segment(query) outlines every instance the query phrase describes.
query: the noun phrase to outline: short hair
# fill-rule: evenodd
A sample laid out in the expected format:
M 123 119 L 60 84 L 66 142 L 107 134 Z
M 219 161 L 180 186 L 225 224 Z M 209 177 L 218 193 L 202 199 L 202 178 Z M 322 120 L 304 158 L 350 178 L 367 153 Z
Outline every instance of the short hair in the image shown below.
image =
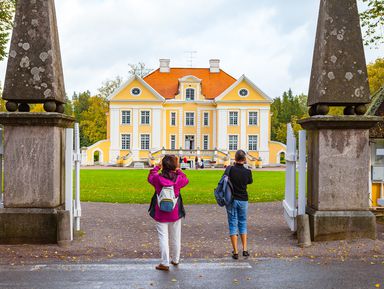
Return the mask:
M 235 161 L 238 162 L 245 161 L 246 159 L 246 154 L 244 150 L 238 150 L 235 155 Z

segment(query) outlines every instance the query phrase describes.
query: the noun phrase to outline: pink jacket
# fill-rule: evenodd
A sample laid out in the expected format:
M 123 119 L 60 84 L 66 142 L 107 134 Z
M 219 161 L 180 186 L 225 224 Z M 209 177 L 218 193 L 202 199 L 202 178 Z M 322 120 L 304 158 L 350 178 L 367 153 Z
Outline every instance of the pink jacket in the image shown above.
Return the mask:
M 157 195 L 161 192 L 162 188 L 166 186 L 173 186 L 174 188 L 175 196 L 178 197 L 180 196 L 180 189 L 186 186 L 189 181 L 186 176 L 181 170 L 177 170 L 176 173 L 177 177 L 175 182 L 163 177 L 159 173 L 160 168 L 161 167 L 157 166 L 150 170 L 148 177 L 148 182 L 154 186 Z M 151 207 L 153 206 L 154 210 L 150 213 L 153 218 L 158 222 L 166 223 L 167 222 L 174 222 L 185 216 L 182 206 L 181 198 L 179 198 L 177 204 L 172 212 L 164 212 L 159 209 L 157 202 L 157 197 L 155 202 L 153 198 L 152 201 Z

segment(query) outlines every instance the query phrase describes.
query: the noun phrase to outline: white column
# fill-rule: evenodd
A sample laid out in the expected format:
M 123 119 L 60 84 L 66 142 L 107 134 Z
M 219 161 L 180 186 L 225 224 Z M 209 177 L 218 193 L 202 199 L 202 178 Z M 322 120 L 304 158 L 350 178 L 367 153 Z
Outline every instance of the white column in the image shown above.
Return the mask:
M 167 146 L 167 137 L 166 139 L 167 131 L 167 125 L 166 121 L 167 115 L 167 110 L 163 109 L 162 112 L 163 123 L 162 128 L 162 142 L 161 147 L 169 148 Z
M 202 149 L 201 140 L 201 111 L 199 108 L 197 111 L 197 119 L 196 123 L 197 127 L 197 134 L 196 145 L 196 149 L 198 148 Z
M 244 109 L 241 109 L 240 112 L 240 123 L 241 127 L 240 144 L 240 148 L 243 150 L 247 150 L 247 140 L 246 131 L 247 125 L 246 120 L 247 122 L 247 118 L 246 113 L 248 112 Z
M 110 143 L 111 141 L 110 149 L 109 162 L 113 164 L 116 164 L 117 158 L 119 157 L 120 151 L 120 139 L 119 135 L 120 119 L 120 110 L 115 108 L 111 108 L 110 111 Z
M 227 127 L 228 123 L 227 122 L 227 110 L 221 109 L 219 109 L 218 112 L 218 149 L 221 150 L 228 150 L 227 137 Z
M 183 148 L 184 148 L 183 137 L 183 128 L 184 124 L 183 119 L 183 109 L 179 109 L 179 124 L 178 122 L 179 128 L 179 146 L 178 148 L 182 147 Z
M 136 107 L 134 110 L 133 108 L 133 118 L 132 116 L 133 124 L 132 143 L 132 148 L 133 160 L 135 161 L 139 160 L 139 111 Z
M 259 146 L 260 144 L 259 150 L 259 154 L 262 159 L 264 165 L 265 164 L 269 164 L 269 121 L 270 109 L 268 108 L 264 108 L 260 109 L 260 134 L 259 139 L 260 137 Z
M 161 109 L 159 108 L 155 108 L 157 109 L 152 109 L 152 148 L 157 150 L 160 149 L 161 149 Z
M 211 148 L 213 149 L 217 147 L 218 146 L 217 143 L 217 121 L 216 117 L 217 119 L 216 111 L 213 111 L 213 117 L 212 115 L 213 120 L 212 137 L 213 135 L 212 139 Z

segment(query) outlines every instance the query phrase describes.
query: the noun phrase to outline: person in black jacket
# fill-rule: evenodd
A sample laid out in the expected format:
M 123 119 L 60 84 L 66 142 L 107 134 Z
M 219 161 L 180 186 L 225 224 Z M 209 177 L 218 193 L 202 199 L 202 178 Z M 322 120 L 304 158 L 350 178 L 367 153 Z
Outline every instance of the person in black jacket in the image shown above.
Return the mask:
M 247 222 L 248 200 L 247 185 L 253 183 L 252 171 L 244 167 L 246 160 L 246 153 L 242 150 L 238 150 L 235 155 L 235 164 L 230 168 L 229 177 L 233 187 L 233 194 L 234 200 L 230 205 L 226 207 L 231 241 L 233 248 L 232 258 L 238 259 L 238 235 L 239 233 L 243 247 L 243 256 L 248 258 L 249 254 L 247 247 Z

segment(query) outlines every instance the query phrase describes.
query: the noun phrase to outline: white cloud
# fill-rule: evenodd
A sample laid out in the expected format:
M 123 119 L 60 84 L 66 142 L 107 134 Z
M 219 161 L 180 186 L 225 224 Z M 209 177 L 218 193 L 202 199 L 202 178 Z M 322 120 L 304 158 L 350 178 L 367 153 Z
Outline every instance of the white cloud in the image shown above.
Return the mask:
M 283 91 L 292 88 L 295 93 L 306 93 L 308 88 L 318 8 L 318 0 L 290 0 L 259 1 L 245 0 L 241 1 L 225 0 L 197 0 L 193 1 L 181 0 L 66 0 L 56 2 L 66 87 L 69 95 L 76 91 L 90 90 L 94 93 L 104 80 L 119 75 L 127 77 L 129 63 L 145 62 L 149 68 L 158 68 L 158 58 L 171 58 L 171 66 L 187 66 L 187 51 L 194 50 L 198 51 L 194 63 L 194 67 L 207 67 L 209 58 L 221 58 L 223 70 L 236 77 L 245 74 L 272 97 L 280 96 Z M 370 62 L 380 55 L 377 50 L 367 50 L 367 58 Z M 0 66 L 0 80 L 5 77 L 5 61 Z

